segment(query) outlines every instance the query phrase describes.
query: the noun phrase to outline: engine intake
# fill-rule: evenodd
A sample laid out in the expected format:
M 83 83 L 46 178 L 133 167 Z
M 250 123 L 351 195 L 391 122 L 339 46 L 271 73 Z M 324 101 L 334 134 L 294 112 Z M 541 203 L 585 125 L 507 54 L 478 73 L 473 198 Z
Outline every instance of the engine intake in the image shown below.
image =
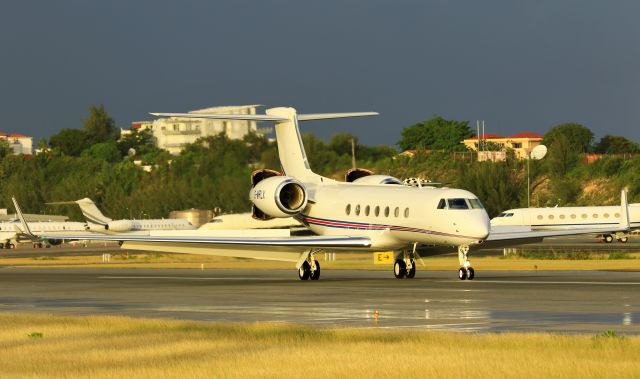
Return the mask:
M 258 182 L 252 189 L 250 195 L 250 199 L 254 205 L 254 217 L 261 219 L 290 217 L 301 212 L 307 206 L 307 191 L 303 184 L 294 178 L 283 176 L 272 176 Z

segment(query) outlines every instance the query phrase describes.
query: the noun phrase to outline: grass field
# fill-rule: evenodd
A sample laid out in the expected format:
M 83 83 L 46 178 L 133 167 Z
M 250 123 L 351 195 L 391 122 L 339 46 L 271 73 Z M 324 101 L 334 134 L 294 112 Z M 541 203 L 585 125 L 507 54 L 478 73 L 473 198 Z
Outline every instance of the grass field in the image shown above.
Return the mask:
M 48 256 L 43 252 L 43 256 L 19 258 L 0 258 L 0 265 L 19 267 L 82 267 L 145 268 L 232 269 L 294 269 L 294 263 L 195 255 L 181 254 L 161 254 L 142 252 L 121 252 L 117 250 L 112 254 L 110 263 L 101 263 L 102 256 L 74 256 L 54 257 Z M 607 255 L 593 254 L 590 259 L 535 259 L 519 257 L 470 257 L 473 267 L 477 270 L 623 270 L 640 271 L 640 253 L 631 253 L 626 255 L 629 259 L 608 259 Z M 374 264 L 371 253 L 352 254 L 351 253 L 336 254 L 337 261 L 324 261 L 324 254 L 317 255 L 323 269 L 391 270 L 391 264 Z M 424 267 L 418 262 L 418 270 L 449 270 L 456 271 L 459 267 L 457 256 L 450 255 L 424 258 Z
M 7 378 L 241 378 L 247 377 L 274 378 L 369 378 L 374 377 L 397 378 L 577 378 L 640 378 L 640 337 L 623 337 L 610 333 L 599 335 L 506 334 L 474 334 L 431 332 L 409 330 L 393 331 L 373 329 L 321 329 L 301 326 L 266 324 L 228 324 L 117 317 L 73 317 L 32 314 L 0 313 L 0 377 Z

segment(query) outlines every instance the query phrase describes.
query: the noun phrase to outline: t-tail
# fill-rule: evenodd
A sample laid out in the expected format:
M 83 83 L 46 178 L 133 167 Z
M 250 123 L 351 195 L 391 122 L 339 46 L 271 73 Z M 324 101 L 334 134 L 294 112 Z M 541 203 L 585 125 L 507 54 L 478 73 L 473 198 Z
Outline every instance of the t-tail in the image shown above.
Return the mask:
M 298 126 L 298 121 L 306 121 L 331 119 L 370 116 L 379 115 L 375 112 L 336 113 L 318 114 L 297 114 L 295 108 L 279 107 L 267 109 L 265 115 L 236 115 L 193 113 L 151 113 L 152 115 L 164 117 L 182 117 L 216 119 L 222 119 L 275 122 L 275 130 L 278 147 L 280 162 L 284 171 L 284 175 L 293 177 L 303 182 L 310 183 L 318 183 L 322 180 L 321 176 L 313 173 L 308 161 Z
M 112 221 L 112 219 L 104 215 L 90 198 L 85 198 L 75 201 L 53 202 L 46 203 L 49 205 L 59 205 L 78 204 L 86 220 L 91 223 L 101 225 L 105 225 Z

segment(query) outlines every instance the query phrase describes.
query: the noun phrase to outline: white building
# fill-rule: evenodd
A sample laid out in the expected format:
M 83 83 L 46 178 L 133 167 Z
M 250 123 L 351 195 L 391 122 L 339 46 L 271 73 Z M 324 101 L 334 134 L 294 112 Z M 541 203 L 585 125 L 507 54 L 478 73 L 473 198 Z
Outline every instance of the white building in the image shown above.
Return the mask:
M 18 155 L 20 154 L 31 155 L 33 154 L 33 138 L 20 134 L 9 134 L 0 132 L 0 141 L 6 141 L 13 152 L 13 154 Z
M 150 129 L 153 133 L 157 147 L 164 149 L 175 155 L 179 154 L 183 149 L 185 145 L 195 142 L 198 138 L 216 135 L 224 132 L 229 139 L 241 139 L 250 132 L 266 133 L 270 130 L 258 130 L 255 121 L 206 119 L 171 117 L 169 118 L 162 118 L 152 121 L 140 121 L 132 123 L 131 129 Z M 256 114 L 256 108 L 261 105 L 245 105 L 243 106 L 227 106 L 215 107 L 191 111 L 188 113 L 221 114 L 242 114 L 251 115 Z M 129 134 L 130 130 L 121 130 L 121 136 Z

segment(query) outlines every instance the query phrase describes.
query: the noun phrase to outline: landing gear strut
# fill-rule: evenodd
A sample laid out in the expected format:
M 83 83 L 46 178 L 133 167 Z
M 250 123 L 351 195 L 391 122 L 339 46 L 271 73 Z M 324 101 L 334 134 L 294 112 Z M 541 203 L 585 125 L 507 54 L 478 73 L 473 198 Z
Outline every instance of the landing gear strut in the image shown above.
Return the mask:
M 311 250 L 304 261 L 298 270 L 298 273 L 300 280 L 307 280 L 309 279 L 314 280 L 318 280 L 320 277 L 320 266 L 319 262 L 315 259 L 315 255 L 316 251 Z
M 394 263 L 394 274 L 395 278 L 400 279 L 406 278 L 411 279 L 415 277 L 416 271 L 416 264 L 413 258 L 416 254 L 414 245 L 414 250 L 404 250 L 402 254 L 402 258 L 398 257 L 397 258 Z
M 469 251 L 469 245 L 462 245 L 458 247 L 458 252 L 459 262 L 461 266 L 458 272 L 458 276 L 460 280 L 473 280 L 475 276 L 475 272 L 471 265 L 470 261 L 468 260 L 467 255 Z

